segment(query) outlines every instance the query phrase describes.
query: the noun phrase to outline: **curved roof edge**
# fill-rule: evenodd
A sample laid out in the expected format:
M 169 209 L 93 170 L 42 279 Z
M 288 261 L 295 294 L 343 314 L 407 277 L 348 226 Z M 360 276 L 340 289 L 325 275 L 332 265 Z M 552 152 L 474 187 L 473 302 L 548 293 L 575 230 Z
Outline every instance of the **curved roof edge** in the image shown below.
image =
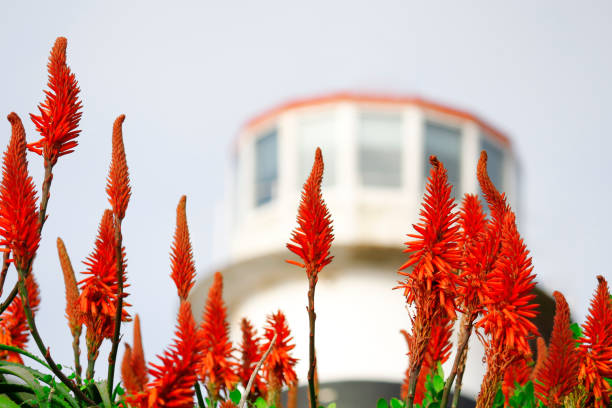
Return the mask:
M 510 146 L 510 139 L 506 134 L 471 112 L 455 108 L 426 99 L 418 96 L 371 93 L 347 92 L 337 92 L 322 95 L 291 100 L 267 110 L 255 116 L 246 122 L 241 128 L 241 132 L 257 126 L 263 122 L 290 110 L 294 109 L 322 104 L 343 102 L 412 105 L 447 115 L 474 122 L 505 146 Z

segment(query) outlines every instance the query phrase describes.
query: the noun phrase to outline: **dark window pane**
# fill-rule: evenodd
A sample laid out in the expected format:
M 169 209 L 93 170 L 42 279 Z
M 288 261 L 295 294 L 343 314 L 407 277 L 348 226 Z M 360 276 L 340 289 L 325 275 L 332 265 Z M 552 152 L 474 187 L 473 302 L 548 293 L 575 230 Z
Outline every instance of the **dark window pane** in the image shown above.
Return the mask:
M 260 137 L 255 143 L 255 201 L 256 207 L 270 201 L 276 196 L 278 173 L 277 146 L 277 130 L 273 129 Z
M 453 186 L 452 194 L 456 197 L 461 194 L 460 176 L 461 162 L 461 129 L 447 126 L 437 123 L 427 121 L 425 124 L 425 150 L 424 171 L 425 179 L 429 177 L 431 166 L 429 159 L 430 155 L 435 155 L 443 164 L 447 170 L 449 183 Z

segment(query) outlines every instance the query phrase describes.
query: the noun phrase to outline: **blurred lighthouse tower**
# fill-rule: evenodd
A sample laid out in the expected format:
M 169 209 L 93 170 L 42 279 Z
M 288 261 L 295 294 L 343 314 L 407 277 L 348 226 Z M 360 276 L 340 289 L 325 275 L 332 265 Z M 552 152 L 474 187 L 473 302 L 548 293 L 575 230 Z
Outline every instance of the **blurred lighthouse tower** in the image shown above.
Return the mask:
M 410 329 L 410 324 L 402 291 L 392 289 L 400 278 L 396 271 L 407 259 L 403 244 L 417 219 L 430 164 L 427 158 L 434 153 L 444 164 L 456 198 L 460 199 L 464 193 L 477 193 L 476 167 L 480 150 L 487 149 L 489 175 L 500 190 L 507 192 L 512 205 L 517 196 L 517 165 L 509 139 L 500 131 L 471 113 L 416 97 L 347 93 L 338 93 L 286 103 L 267 111 L 249 121 L 242 129 L 235 143 L 232 156 L 232 188 L 224 207 L 229 213 L 227 264 L 221 270 L 224 277 L 224 297 L 227 304 L 234 342 L 239 343 L 239 320 L 245 316 L 261 329 L 267 315 L 281 308 L 285 312 L 296 343 L 294 356 L 298 358 L 297 374 L 302 383 L 306 381 L 308 355 L 307 280 L 304 270 L 283 261 L 295 257 L 285 246 L 295 225 L 301 189 L 309 173 L 317 146 L 321 147 L 325 164 L 323 195 L 332 216 L 335 238 L 332 247 L 333 262 L 320 273 L 316 296 L 318 369 L 322 402 L 334 400 L 338 392 L 324 384 L 362 384 L 401 383 L 408 363 L 406 343 L 399 329 Z M 482 347 L 473 335 L 463 389 L 465 395 L 476 396 L 484 373 Z M 196 311 L 202 310 L 211 279 L 204 279 L 197 284 L 191 297 Z

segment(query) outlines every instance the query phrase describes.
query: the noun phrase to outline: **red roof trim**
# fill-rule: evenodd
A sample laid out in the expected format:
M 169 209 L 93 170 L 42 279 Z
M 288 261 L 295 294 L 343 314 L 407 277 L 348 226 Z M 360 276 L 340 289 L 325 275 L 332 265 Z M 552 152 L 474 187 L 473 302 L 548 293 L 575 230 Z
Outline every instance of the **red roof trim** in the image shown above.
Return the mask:
M 493 137 L 505 146 L 510 146 L 510 141 L 506 134 L 489 124 L 472 113 L 454 108 L 415 96 L 405 96 L 374 94 L 343 92 L 339 92 L 320 96 L 293 100 L 277 106 L 262 113 L 252 118 L 243 126 L 243 130 L 248 130 L 264 122 L 289 110 L 322 104 L 344 102 L 407 105 L 412 105 L 420 107 L 425 110 L 428 110 L 455 117 L 460 119 L 474 122 L 486 131 L 485 132 Z

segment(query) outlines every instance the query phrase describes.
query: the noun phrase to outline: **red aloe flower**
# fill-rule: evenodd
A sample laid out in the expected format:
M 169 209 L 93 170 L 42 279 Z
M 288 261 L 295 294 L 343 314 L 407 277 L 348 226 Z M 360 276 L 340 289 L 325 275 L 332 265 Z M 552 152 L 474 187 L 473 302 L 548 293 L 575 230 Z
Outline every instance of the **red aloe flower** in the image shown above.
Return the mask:
M 514 350 L 523 355 L 531 354 L 527 341 L 531 335 L 537 334 L 538 330 L 531 320 L 537 315 L 536 309 L 538 305 L 530 302 L 536 297 L 533 291 L 535 284 L 533 270 L 529 253 L 516 227 L 514 214 L 510 211 L 506 215 L 502 231 L 501 252 L 494 269 L 490 274 L 487 283 L 487 289 L 488 295 L 487 308 L 481 321 L 476 324 L 483 327 L 486 334 L 491 334 L 498 351 L 505 350 Z
M 400 287 L 404 288 L 408 303 L 415 303 L 418 314 L 420 310 L 433 314 L 438 305 L 445 310 L 447 315 L 452 318 L 456 318 L 454 301 L 456 277 L 452 271 L 460 266 L 461 256 L 457 243 L 459 239 L 457 217 L 452 211 L 455 206 L 451 193 L 452 186 L 448 184 L 447 172 L 443 165 L 435 156 L 430 156 L 432 167 L 426 189 L 420 223 L 413 225 L 416 233 L 407 235 L 414 240 L 406 242 L 407 248 L 403 251 L 410 254 L 409 260 L 400 267 L 400 272 L 412 266 L 412 271 L 399 273 L 407 277 Z
M 122 130 L 122 124 L 126 115 L 120 115 L 115 121 L 113 126 L 112 141 L 112 153 L 110 169 L 107 179 L 106 191 L 115 216 L 119 220 L 123 220 L 131 194 L 130 182 L 123 139 Z
M 579 361 L 579 356 L 570 326 L 570 312 L 569 307 L 563 295 L 556 290 L 553 294 L 556 301 L 556 308 L 553 329 L 551 336 L 546 359 L 535 375 L 537 380 L 534 385 L 536 396 L 546 406 L 550 408 L 563 407 L 563 398 L 571 392 L 578 385 Z
M 477 167 L 477 177 L 482 191 L 489 206 L 493 220 L 499 224 L 503 223 L 504 215 L 511 210 L 506 200 L 505 193 L 500 193 L 495 186 L 488 175 L 487 166 L 486 168 L 488 157 L 486 151 L 482 149 Z
M 82 326 L 80 315 L 81 313 L 78 302 L 79 292 L 75 275 L 71 262 L 62 239 L 58 237 L 57 242 L 58 255 L 63 274 L 65 286 L 66 298 L 66 314 L 71 332 L 74 337 L 79 337 L 81 332 Z
M 460 241 L 463 248 L 463 260 L 462 271 L 458 284 L 457 290 L 466 311 L 470 313 L 472 321 L 482 312 L 488 297 L 486 285 L 489 275 L 494 268 L 501 251 L 501 241 L 503 222 L 504 217 L 510 210 L 504 194 L 500 194 L 490 179 L 487 172 L 487 155 L 484 149 L 481 153 L 477 168 L 477 175 L 481 189 L 487 202 L 492 218 L 488 221 L 484 221 L 484 214 L 478 199 L 474 196 L 466 196 L 460 216 L 460 223 L 462 227 L 462 236 Z
M 174 237 L 174 241 L 171 248 L 171 276 L 177 287 L 179 297 L 183 300 L 186 300 L 192 287 L 193 287 L 196 273 L 186 216 L 186 196 L 182 196 L 177 207 L 176 227 Z
M 461 253 L 457 243 L 459 239 L 457 217 L 452 211 L 455 206 L 451 193 L 452 187 L 448 184 L 447 171 L 435 156 L 431 156 L 430 161 L 432 165 L 420 215 L 420 223 L 413 225 L 416 233 L 407 235 L 414 240 L 406 242 L 407 247 L 404 252 L 410 253 L 409 259 L 400 269 L 400 274 L 406 277 L 399 287 L 403 288 L 408 304 L 413 303 L 416 309 L 416 314 L 410 317 L 412 324 L 412 331 L 408 340 L 410 360 L 410 386 L 415 388 L 428 343 L 431 337 L 432 327 L 441 318 L 456 318 L 455 308 L 456 284 L 457 278 L 453 271 L 461 266 Z M 414 388 L 408 391 L 408 400 L 412 399 Z M 413 268 L 407 272 L 401 272 L 409 267 Z
M 612 378 L 612 302 L 607 282 L 602 276 L 597 276 L 598 286 L 594 297 L 591 302 L 586 322 L 582 326 L 584 335 L 580 340 L 580 349 L 581 360 L 579 378 L 584 384 L 587 391 L 594 399 L 596 408 L 610 406 L 610 395 L 612 388 L 604 378 Z
M 332 258 L 329 252 L 333 238 L 331 220 L 329 212 L 321 194 L 321 188 L 324 166 L 321 149 L 317 148 L 315 155 L 315 160 L 310 174 L 303 187 L 297 218 L 298 226 L 292 233 L 291 242 L 287 244 L 287 248 L 301 258 L 303 263 L 289 260 L 286 261 L 306 269 L 308 277 L 316 283 L 318 275 L 322 268 L 331 262 Z
M 260 344 L 260 339 L 256 334 L 256 332 L 249 320 L 244 317 L 241 322 L 242 342 L 240 347 L 242 359 L 238 369 L 238 374 L 242 386 L 246 388 L 249 380 L 257 364 L 261 358 L 263 353 Z M 257 373 L 254 381 L 253 390 L 250 394 L 254 396 L 265 394 L 265 387 L 260 373 Z
M 23 300 L 19 294 L 11 303 L 4 312 L 0 316 L 0 343 L 20 348 L 25 350 L 29 335 L 27 319 L 24 311 Z M 26 278 L 26 288 L 30 305 L 33 315 L 38 311 L 40 303 L 40 298 L 39 289 L 33 274 L 30 272 Z M 0 359 L 12 362 L 23 363 L 21 355 L 17 353 L 6 351 L 0 352 Z
M 29 149 L 44 157 L 46 161 L 53 165 L 57 162 L 58 157 L 71 153 L 78 143 L 76 139 L 80 132 L 77 128 L 82 114 L 81 110 L 82 105 L 78 98 L 79 88 L 74 74 L 66 64 L 66 54 L 67 40 L 63 37 L 58 37 L 51 51 L 48 66 L 48 91 L 44 91 L 46 98 L 38 107 L 40 115 L 29 114 L 42 138 L 38 141 L 27 146 Z
M 113 221 L 113 215 L 110 210 L 106 210 L 101 220 L 93 252 L 84 263 L 88 267 L 84 273 L 87 277 L 78 283 L 81 285 L 81 293 L 78 301 L 81 314 L 81 321 L 87 328 L 86 339 L 89 352 L 95 354 L 104 338 L 112 338 L 114 329 L 118 284 L 117 280 L 115 250 L 116 242 Z M 124 307 L 122 311 L 122 321 L 129 321 L 129 315 Z M 125 254 L 122 248 L 123 265 L 125 271 Z M 124 297 L 128 295 L 124 292 Z M 126 302 L 125 306 L 130 306 Z
M 145 392 L 126 398 L 129 404 L 142 408 L 193 408 L 194 385 L 197 380 L 197 368 L 202 355 L 203 346 L 201 337 L 198 333 L 189 301 L 181 302 L 178 318 L 178 323 L 174 341 L 167 351 L 159 356 L 160 364 L 152 364 L 149 372 L 153 378 L 146 388 Z
M 282 386 L 292 384 L 297 378 L 294 367 L 298 359 L 292 358 L 290 352 L 296 345 L 290 344 L 293 340 L 285 316 L 280 310 L 276 313 L 268 316 L 264 334 L 266 341 L 262 347 L 263 350 L 267 350 L 270 346 L 275 334 L 277 334 L 276 341 L 263 365 L 263 369 L 265 376 L 268 380 L 268 388 L 274 388 L 279 391 Z
M 236 365 L 232 357 L 232 343 L 229 339 L 229 325 L 227 321 L 227 310 L 222 298 L 223 284 L 223 279 L 220 272 L 216 272 L 213 284 L 210 288 L 201 323 L 200 331 L 203 341 L 204 350 L 199 371 L 201 382 L 206 382 L 213 400 L 219 395 L 219 391 L 231 389 L 239 379 L 234 370 Z
M 125 344 L 126 350 L 123 358 L 121 370 L 124 387 L 129 395 L 134 395 L 140 392 L 144 391 L 148 378 L 142 343 L 139 317 L 136 313 L 134 320 L 133 349 L 127 344 Z
M 32 179 L 28 173 L 26 154 L 26 144 L 25 131 L 21 121 L 17 114 L 11 112 L 7 117 L 11 125 L 12 131 L 10 141 L 3 158 L 2 179 L 0 186 L 0 234 L 2 238 L 0 244 L 6 247 L 5 252 L 11 250 L 16 267 L 26 273 L 30 263 L 37 251 L 40 239 L 36 192 Z
M 486 306 L 481 320 L 476 323 L 476 327 L 482 327 L 489 339 L 485 341 L 485 353 L 487 361 L 487 372 L 483 381 L 480 394 L 477 403 L 477 408 L 487 407 L 491 405 L 495 395 L 498 383 L 502 380 L 504 371 L 517 360 L 526 357 L 531 354 L 527 340 L 538 333 L 537 329 L 531 321 L 536 315 L 537 305 L 530 302 L 536 297 L 532 292 L 535 285 L 533 270 L 529 253 L 517 230 L 513 212 L 505 213 L 501 239 L 501 249 L 493 270 L 488 274 L 486 283 L 487 295 Z

